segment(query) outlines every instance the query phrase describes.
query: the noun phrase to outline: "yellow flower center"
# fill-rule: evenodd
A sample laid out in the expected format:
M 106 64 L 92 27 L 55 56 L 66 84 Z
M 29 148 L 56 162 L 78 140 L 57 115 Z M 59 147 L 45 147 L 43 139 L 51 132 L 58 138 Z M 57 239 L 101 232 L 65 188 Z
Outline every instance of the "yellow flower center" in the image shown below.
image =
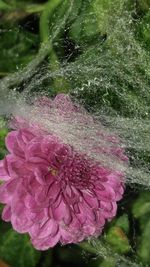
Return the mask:
M 49 169 L 50 173 L 54 176 L 57 176 L 58 174 L 58 169 L 50 168 Z

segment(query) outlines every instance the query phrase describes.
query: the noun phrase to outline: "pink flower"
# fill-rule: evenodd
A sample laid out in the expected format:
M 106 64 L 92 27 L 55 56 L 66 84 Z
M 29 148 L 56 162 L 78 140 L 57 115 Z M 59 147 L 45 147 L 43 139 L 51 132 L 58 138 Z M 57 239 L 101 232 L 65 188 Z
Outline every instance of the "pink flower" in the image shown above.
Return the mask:
M 45 130 L 36 125 L 21 118 L 16 118 L 13 122 L 16 128 L 7 135 L 6 140 L 6 144 L 7 148 L 10 153 L 0 162 L 0 177 L 3 182 L 0 187 L 0 202 L 6 204 L 1 217 L 6 221 L 11 221 L 13 228 L 20 233 L 29 233 L 34 247 L 40 250 L 45 250 L 56 245 L 59 241 L 63 244 L 79 242 L 87 238 L 99 236 L 106 221 L 111 219 L 116 215 L 117 203 L 122 197 L 124 190 L 124 172 L 116 168 L 107 167 L 86 154 L 79 151 L 69 143 L 65 143 L 63 139 L 55 133 Z M 60 124 L 63 122 L 71 123 L 71 120 L 76 118 L 76 122 L 80 122 L 82 126 L 88 123 L 92 125 L 95 123 L 90 115 L 78 106 L 74 106 L 68 96 L 61 94 L 56 97 L 53 101 L 45 98 L 36 102 L 36 108 L 49 116 L 49 120 L 54 121 L 54 113 Z M 118 138 L 101 132 L 96 131 L 97 137 L 103 139 L 105 144 L 110 145 L 102 147 L 98 146 L 94 147 L 95 143 L 89 140 L 85 139 L 83 143 L 91 142 L 93 153 L 97 153 L 114 158 L 122 167 L 127 159 L 122 148 L 119 148 L 118 142 Z M 77 131 L 77 137 L 81 134 Z

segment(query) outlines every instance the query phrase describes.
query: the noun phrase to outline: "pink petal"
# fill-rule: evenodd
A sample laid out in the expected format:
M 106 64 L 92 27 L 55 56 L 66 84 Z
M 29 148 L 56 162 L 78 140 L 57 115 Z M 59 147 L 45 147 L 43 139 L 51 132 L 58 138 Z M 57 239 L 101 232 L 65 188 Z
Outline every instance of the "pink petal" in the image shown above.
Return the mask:
M 106 185 L 105 186 L 105 190 L 99 190 L 99 188 L 98 188 L 94 190 L 96 194 L 98 199 L 101 200 L 107 201 L 109 202 L 116 199 L 116 195 L 113 189 L 114 188 L 111 188 L 108 184 Z
M 42 97 L 39 97 L 36 99 L 34 104 L 39 107 L 46 108 L 44 107 L 48 108 L 51 108 L 52 107 L 52 103 L 53 101 L 49 98 L 44 96 L 40 96 Z
M 53 182 L 49 187 L 48 192 L 48 196 L 50 199 L 54 199 L 54 202 L 56 200 L 59 195 L 59 194 L 61 190 L 60 183 L 56 182 Z
M 22 158 L 24 158 L 24 149 L 21 147 L 22 143 L 22 141 L 20 146 L 19 142 L 18 137 L 19 132 L 17 131 L 13 131 L 9 133 L 7 134 L 9 135 L 7 135 L 5 140 L 6 146 L 10 153 L 11 152 L 13 154 Z
M 48 188 L 45 186 L 44 186 L 40 188 L 41 189 L 36 192 L 35 193 L 35 199 L 37 203 L 41 203 L 46 201 L 47 200 L 47 196 Z
M 21 200 L 22 199 L 17 199 L 19 198 L 15 197 L 12 202 L 11 204 L 11 208 L 12 212 L 14 215 L 19 217 L 20 216 L 25 214 L 26 212 L 26 208 L 24 204 Z
M 62 199 L 62 197 L 60 193 L 57 197 L 58 198 L 53 199 L 51 203 L 53 206 L 53 208 L 57 208 L 59 206 Z
M 69 229 L 66 229 L 60 228 L 60 233 L 61 235 L 60 240 L 62 244 L 66 244 L 73 243 L 74 239 L 74 234 L 69 232 Z
M 49 197 L 47 197 L 48 188 L 40 188 L 35 194 L 34 198 L 36 202 L 40 207 L 45 207 L 43 206 L 48 207 L 50 206 L 50 201 Z
M 114 172 L 112 173 L 107 176 L 108 180 L 107 183 L 111 185 L 113 188 L 120 187 L 120 186 L 123 181 L 122 177 L 122 173 L 118 172 Z
M 23 142 L 26 144 L 32 140 L 35 136 L 32 132 L 25 128 L 20 131 Z
M 14 229 L 15 230 L 20 233 L 24 233 L 28 232 L 30 228 L 33 224 L 34 223 L 30 220 L 28 220 L 28 219 L 25 215 L 20 217 L 16 216 L 13 214 L 12 213 L 11 222 Z
M 47 209 L 45 208 L 43 209 L 38 212 L 33 212 L 30 210 L 26 210 L 26 212 L 27 218 L 34 222 L 34 226 L 37 222 L 39 223 L 43 223 L 48 220 L 49 217 L 45 211 Z
M 122 179 L 122 173 L 121 175 L 116 172 L 117 173 L 111 174 L 108 176 L 108 182 L 107 182 L 109 185 L 110 186 L 114 189 L 116 196 L 115 200 L 116 198 L 116 202 L 117 201 L 121 199 L 124 192 L 124 187 Z
M 30 232 L 31 237 L 34 238 L 38 237 L 38 239 L 42 239 L 47 237 L 49 236 L 53 237 L 58 233 L 59 227 L 58 225 L 54 220 L 50 219 L 48 220 L 43 224 L 42 225 L 38 224 L 33 225 L 33 227 L 31 227 Z
M 46 185 L 47 183 L 47 178 L 48 172 L 49 174 L 48 167 L 47 166 L 43 166 L 39 168 L 35 168 L 34 172 L 36 180 L 42 185 Z
M 85 225 L 83 226 L 83 230 L 84 234 L 88 235 L 86 236 L 94 235 L 94 234 L 96 230 L 96 228 L 94 224 L 92 225 Z
M 82 225 L 79 220 L 76 216 L 73 216 L 72 220 L 69 226 L 69 227 L 71 230 L 72 231 L 73 230 L 75 232 L 81 230 Z
M 59 232 L 53 237 L 50 236 L 42 239 L 34 238 L 36 239 L 31 239 L 31 241 L 34 246 L 37 250 L 46 250 L 55 246 L 58 242 L 60 238 L 60 232 Z
M 9 152 L 13 153 L 14 151 L 14 146 L 17 141 L 17 139 L 18 131 L 12 131 L 8 133 L 5 139 L 6 146 L 9 151 Z
M 49 159 L 49 157 L 55 153 L 55 151 L 57 151 L 62 145 L 58 139 L 59 138 L 54 137 L 56 136 L 49 135 L 44 138 L 43 139 L 41 143 L 41 149 L 43 154 Z
M 8 203 L 11 199 L 16 190 L 18 185 L 17 186 L 16 179 L 12 179 L 14 180 L 11 180 L 0 186 L 0 202 L 4 203 Z
M 63 193 L 64 193 L 64 197 L 66 201 L 66 203 L 69 203 L 70 205 L 74 205 L 74 204 L 79 202 L 79 198 L 81 197 L 81 193 L 80 195 L 79 191 L 77 191 L 75 187 L 67 185 L 66 188 Z
M 79 203 L 75 203 L 73 206 L 74 213 L 79 214 L 80 214 L 80 210 L 78 204 Z
M 96 219 L 96 218 L 95 214 L 94 209 L 89 208 L 89 206 L 85 203 L 87 202 L 81 202 L 83 203 L 78 203 L 78 208 L 79 206 L 80 213 L 76 215 L 77 217 L 83 225 L 84 225 L 87 220 L 93 223 L 95 223 Z
M 6 205 L 3 210 L 2 215 L 2 219 L 7 222 L 9 222 L 11 219 L 12 212 L 11 211 L 11 207 L 7 205 Z
M 10 177 L 8 171 L 6 158 L 2 159 L 4 160 L 0 160 L 0 180 L 5 180 L 6 181 L 10 179 Z
M 72 102 L 69 96 L 69 95 L 64 94 L 62 93 L 63 94 L 58 94 L 53 101 L 53 105 L 54 107 L 59 109 L 63 112 L 66 111 L 70 113 L 71 111 L 75 111 L 77 110 L 75 106 Z
M 19 159 L 15 156 L 11 155 L 7 155 L 6 158 L 7 162 L 7 166 L 9 173 L 12 179 L 13 178 L 19 178 L 28 177 L 31 173 L 31 171 L 26 167 L 28 167 L 26 163 L 21 160 L 23 159 Z
M 20 198 L 22 194 L 24 198 L 27 194 L 32 195 L 37 195 L 35 194 L 41 190 L 41 184 L 39 184 L 39 183 L 35 178 L 34 174 L 30 174 L 32 175 L 27 175 L 29 176 L 25 177 L 25 179 L 22 179 L 21 184 L 21 189 L 20 187 L 18 193 L 17 191 L 18 196 L 20 191 L 21 192 L 20 196 Z
M 27 209 L 31 210 L 33 212 L 40 212 L 42 208 L 47 206 L 50 205 L 46 203 L 42 203 L 38 204 L 35 200 L 34 197 L 28 194 L 24 199 L 24 203 Z
M 99 208 L 100 204 L 99 205 L 99 201 L 96 196 L 95 194 L 95 196 L 91 196 L 85 192 L 84 191 L 83 197 L 86 202 L 89 206 L 91 208 L 96 209 L 94 208 Z
M 25 154 L 27 160 L 33 162 L 41 162 L 39 161 L 43 162 L 43 161 L 47 163 L 47 158 L 45 154 L 43 153 L 42 152 L 41 147 L 41 143 L 43 139 L 42 137 L 38 138 L 35 138 L 30 142 L 26 145 Z M 35 158 L 36 160 L 33 159 Z
M 28 121 L 26 121 L 20 117 L 18 116 L 14 116 L 16 117 L 12 118 L 10 125 L 13 129 L 16 129 L 25 128 L 29 126 L 27 122 Z
M 67 224 L 69 224 L 71 222 L 72 218 L 71 213 L 69 207 L 65 204 L 63 200 L 62 200 L 57 208 L 53 208 L 52 206 L 52 210 L 53 218 L 57 221 L 62 221 L 62 220 Z
M 117 207 L 116 202 L 112 202 L 108 203 L 108 202 L 101 201 L 100 203 L 100 207 L 102 210 L 103 217 L 108 218 L 113 218 L 116 214 Z
M 103 210 L 99 209 L 94 211 L 96 219 L 96 224 L 95 224 L 98 229 L 103 227 L 105 223 L 105 217 L 103 215 Z

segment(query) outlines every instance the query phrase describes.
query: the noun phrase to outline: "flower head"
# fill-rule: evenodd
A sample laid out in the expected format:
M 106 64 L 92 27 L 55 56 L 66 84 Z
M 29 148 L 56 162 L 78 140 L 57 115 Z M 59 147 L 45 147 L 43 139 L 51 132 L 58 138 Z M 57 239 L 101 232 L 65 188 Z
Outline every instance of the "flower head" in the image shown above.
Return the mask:
M 119 166 L 123 166 L 127 160 L 122 148 L 119 148 L 118 142 L 118 138 L 104 133 L 96 128 L 96 135 L 101 141 L 99 146 L 96 146 L 91 136 L 85 135 L 85 126 L 90 124 L 92 128 L 96 124 L 91 116 L 78 106 L 74 106 L 68 95 L 60 94 L 53 101 L 45 98 L 36 101 L 36 111 L 45 113 L 51 122 L 51 127 L 54 123 L 54 130 L 48 131 L 37 124 L 29 122 L 23 118 L 15 118 L 13 125 L 16 129 L 10 132 L 6 138 L 6 145 L 9 153 L 0 163 L 0 179 L 4 181 L 0 187 L 0 202 L 4 203 L 5 207 L 2 214 L 2 218 L 6 221 L 11 221 L 13 228 L 20 233 L 29 233 L 32 242 L 36 249 L 44 250 L 54 246 L 59 242 L 63 244 L 80 242 L 86 238 L 99 236 L 106 221 L 111 219 L 116 215 L 117 203 L 122 197 L 124 190 L 124 172 L 116 167 L 115 162 L 119 162 Z M 62 135 L 56 130 L 62 125 L 70 125 L 75 119 L 75 125 L 80 124 L 82 133 L 77 129 L 75 138 L 82 138 L 83 146 L 87 147 L 87 142 L 91 143 L 90 146 L 93 153 L 101 155 L 101 161 L 96 160 L 87 153 L 83 153 L 68 142 L 64 142 Z M 108 157 L 114 160 L 114 167 L 103 165 L 103 159 Z M 101 145 L 103 139 L 104 146 Z

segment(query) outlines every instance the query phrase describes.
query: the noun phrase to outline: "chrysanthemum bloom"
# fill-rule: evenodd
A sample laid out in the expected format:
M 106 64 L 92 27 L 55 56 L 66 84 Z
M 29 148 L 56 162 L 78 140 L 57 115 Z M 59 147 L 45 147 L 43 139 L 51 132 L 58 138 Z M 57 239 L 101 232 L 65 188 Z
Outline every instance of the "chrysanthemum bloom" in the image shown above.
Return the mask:
M 0 202 L 6 204 L 2 214 L 3 221 L 11 221 L 13 228 L 20 233 L 29 233 L 34 247 L 40 250 L 45 250 L 56 245 L 59 242 L 63 244 L 76 243 L 90 237 L 97 237 L 102 231 L 104 225 L 107 220 L 111 220 L 116 214 L 117 206 L 116 202 L 121 199 L 124 191 L 124 174 L 122 170 L 115 169 L 115 162 L 114 168 L 105 166 L 98 161 L 77 150 L 71 145 L 64 142 L 58 135 L 39 128 L 39 125 L 31 124 L 21 118 L 17 118 L 13 124 L 16 128 L 7 135 L 6 140 L 6 145 L 9 153 L 0 163 L 0 178 L 3 182 L 0 187 Z M 46 113 L 49 111 L 49 118 L 53 123 L 55 117 L 59 118 L 59 123 L 67 122 L 71 123 L 72 114 L 76 114 L 76 120 L 81 122 L 82 126 L 91 123 L 94 125 L 93 119 L 81 109 L 73 105 L 69 97 L 62 94 L 57 96 L 54 100 L 42 99 L 36 103 L 36 108 Z M 122 149 L 118 147 L 118 140 L 112 136 L 96 131 L 97 138 L 104 139 L 105 147 L 95 146 L 91 139 L 87 140 L 85 135 L 85 143 L 91 142 L 94 153 L 98 153 L 106 157 L 114 158 L 123 165 L 127 159 Z M 80 132 L 76 132 L 77 138 L 80 138 Z M 111 142 L 111 146 L 105 146 Z

